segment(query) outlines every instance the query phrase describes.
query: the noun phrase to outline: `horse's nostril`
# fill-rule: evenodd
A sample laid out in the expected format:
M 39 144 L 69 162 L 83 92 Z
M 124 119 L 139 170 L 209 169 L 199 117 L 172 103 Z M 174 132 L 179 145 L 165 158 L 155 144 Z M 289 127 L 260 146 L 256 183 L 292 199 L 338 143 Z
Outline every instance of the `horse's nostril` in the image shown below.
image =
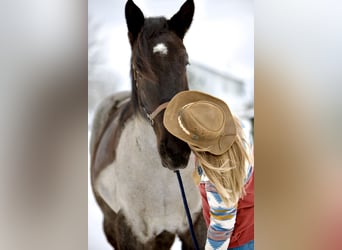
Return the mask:
M 160 152 L 162 163 L 163 166 L 172 170 L 174 170 L 184 168 L 186 167 L 188 162 L 189 156 L 190 155 L 185 152 L 181 153 L 182 152 L 174 152 L 172 149 L 164 147 L 160 147 Z
M 173 159 L 176 160 L 187 160 L 189 158 L 190 152 L 186 150 L 182 150 L 181 148 L 175 148 L 167 150 L 168 155 Z
M 169 134 L 169 136 L 165 137 L 163 141 L 160 144 L 160 148 L 159 146 L 160 153 L 162 160 L 163 166 L 168 168 L 172 170 L 181 169 L 185 168 L 188 164 L 188 162 L 190 154 L 190 149 L 188 145 L 182 141 L 174 137 Z

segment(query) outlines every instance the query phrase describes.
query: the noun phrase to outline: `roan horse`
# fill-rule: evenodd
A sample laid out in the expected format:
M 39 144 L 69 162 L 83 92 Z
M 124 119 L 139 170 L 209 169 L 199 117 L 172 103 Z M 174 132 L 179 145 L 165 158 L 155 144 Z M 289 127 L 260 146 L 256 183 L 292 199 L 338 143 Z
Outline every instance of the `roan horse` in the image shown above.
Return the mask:
M 163 17 L 145 18 L 141 11 L 132 0 L 128 0 L 125 7 L 126 22 L 128 27 L 128 35 L 132 51 L 131 63 L 132 91 L 117 93 L 103 100 L 98 107 L 94 119 L 90 144 L 91 162 L 91 177 L 92 187 L 96 200 L 104 215 L 104 231 L 108 241 L 116 249 L 170 249 L 177 234 L 182 242 L 182 249 L 194 249 L 177 181 L 176 175 L 173 170 L 185 169 L 181 171 L 197 238 L 200 248 L 204 248 L 206 237 L 206 228 L 202 217 L 200 195 L 192 179 L 193 161 L 189 146 L 168 133 L 163 124 L 163 109 L 168 101 L 177 93 L 189 89 L 186 74 L 186 66 L 188 62 L 188 56 L 183 43 L 183 37 L 191 24 L 194 12 L 194 0 L 187 0 L 176 14 L 169 20 Z

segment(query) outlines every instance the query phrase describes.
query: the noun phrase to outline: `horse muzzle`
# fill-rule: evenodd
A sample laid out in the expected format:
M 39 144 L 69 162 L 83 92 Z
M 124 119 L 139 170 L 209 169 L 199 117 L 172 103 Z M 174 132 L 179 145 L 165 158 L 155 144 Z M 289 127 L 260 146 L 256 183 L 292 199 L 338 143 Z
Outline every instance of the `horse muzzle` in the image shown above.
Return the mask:
M 180 160 L 175 161 L 174 159 L 162 159 L 162 163 L 163 167 L 168 168 L 168 169 L 173 171 L 186 168 L 188 164 L 188 161 Z
M 163 166 L 169 169 L 175 171 L 173 170 L 183 169 L 187 167 L 189 159 L 190 153 L 190 149 L 187 144 L 180 143 L 182 144 L 177 144 L 172 146 L 174 147 L 170 148 L 165 146 L 166 145 L 161 145 L 160 150 L 161 161 Z

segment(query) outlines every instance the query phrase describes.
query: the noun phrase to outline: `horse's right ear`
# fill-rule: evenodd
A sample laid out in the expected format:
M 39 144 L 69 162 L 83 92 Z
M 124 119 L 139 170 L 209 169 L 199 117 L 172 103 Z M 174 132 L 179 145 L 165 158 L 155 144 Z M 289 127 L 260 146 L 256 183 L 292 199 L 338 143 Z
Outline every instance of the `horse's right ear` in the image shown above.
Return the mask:
M 144 24 L 144 19 L 145 21 L 144 15 L 140 9 L 132 0 L 128 0 L 125 7 L 125 13 L 126 21 L 128 29 L 128 34 L 131 45 L 134 43 L 141 29 Z

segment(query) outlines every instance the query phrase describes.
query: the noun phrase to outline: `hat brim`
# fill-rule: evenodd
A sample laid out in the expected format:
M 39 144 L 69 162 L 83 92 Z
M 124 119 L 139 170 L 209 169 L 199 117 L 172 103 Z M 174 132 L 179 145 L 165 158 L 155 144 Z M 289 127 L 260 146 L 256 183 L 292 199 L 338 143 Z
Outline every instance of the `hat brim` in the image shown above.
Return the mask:
M 180 92 L 173 97 L 169 103 L 164 113 L 163 123 L 166 128 L 171 134 L 193 146 L 203 149 L 215 155 L 220 155 L 226 152 L 230 147 L 235 140 L 236 136 L 236 128 L 234 120 L 232 114 L 230 110 L 225 102 L 217 98 L 199 91 L 191 91 L 189 90 Z M 221 107 L 227 119 L 224 125 L 224 136 L 211 141 L 207 140 L 195 140 L 189 135 L 183 131 L 178 122 L 178 117 L 179 113 L 184 106 L 190 103 L 196 102 L 199 101 L 207 101 L 212 102 L 216 104 Z

